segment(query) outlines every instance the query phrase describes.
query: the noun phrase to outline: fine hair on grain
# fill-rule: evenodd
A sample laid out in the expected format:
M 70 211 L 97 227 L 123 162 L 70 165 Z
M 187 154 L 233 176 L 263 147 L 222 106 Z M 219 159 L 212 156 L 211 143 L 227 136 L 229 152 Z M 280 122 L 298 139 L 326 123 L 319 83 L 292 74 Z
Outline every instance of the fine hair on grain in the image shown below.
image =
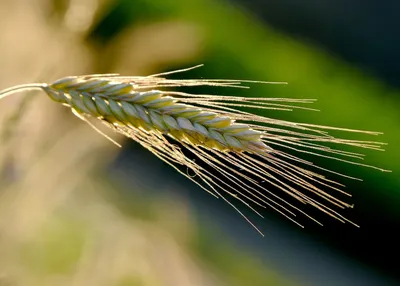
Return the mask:
M 229 198 L 233 198 L 261 216 L 257 208 L 271 208 L 301 226 L 296 218 L 297 214 L 303 214 L 317 223 L 321 223 L 291 202 L 296 201 L 307 204 L 342 222 L 352 222 L 340 214 L 339 210 L 353 206 L 336 197 L 335 193 L 351 196 L 343 191 L 343 184 L 321 174 L 322 172 L 353 179 L 357 179 L 317 165 L 296 155 L 301 153 L 331 159 L 384 171 L 383 169 L 361 163 L 357 160 L 363 159 L 363 154 L 344 150 L 343 146 L 382 151 L 384 143 L 373 141 L 363 141 L 339 138 L 329 134 L 329 130 L 377 135 L 381 133 L 285 121 L 258 115 L 250 111 L 265 110 L 290 111 L 296 109 L 314 110 L 305 105 L 315 102 L 310 99 L 301 99 L 258 97 L 245 97 L 187 93 L 173 89 L 179 87 L 205 86 L 231 88 L 247 88 L 244 84 L 286 84 L 281 82 L 268 82 L 241 80 L 199 79 L 174 80 L 166 78 L 169 74 L 183 72 L 196 67 L 147 76 L 122 76 L 118 74 L 99 74 L 65 77 L 50 84 L 44 83 L 27 84 L 16 86 L 0 91 L 0 99 L 16 92 L 35 89 L 42 90 L 53 100 L 71 109 L 73 113 L 115 144 L 120 145 L 105 134 L 91 122 L 96 118 L 117 132 L 134 140 L 197 185 L 217 198 L 222 198 L 249 222 L 256 230 L 260 232 Z

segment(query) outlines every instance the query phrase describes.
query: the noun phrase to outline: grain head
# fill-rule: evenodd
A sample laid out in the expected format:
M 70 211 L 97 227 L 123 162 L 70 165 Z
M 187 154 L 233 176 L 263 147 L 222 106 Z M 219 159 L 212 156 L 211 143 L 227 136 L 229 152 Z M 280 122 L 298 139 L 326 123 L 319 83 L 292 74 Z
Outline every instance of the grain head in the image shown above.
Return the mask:
M 342 190 L 343 185 L 322 175 L 318 171 L 328 172 L 347 177 L 348 176 L 318 166 L 295 155 L 297 153 L 304 153 L 386 171 L 379 168 L 362 164 L 355 160 L 362 159 L 362 154 L 342 150 L 340 146 L 348 146 L 368 149 L 381 150 L 383 143 L 372 141 L 361 141 L 337 138 L 330 135 L 327 130 L 364 133 L 376 136 L 380 133 L 292 122 L 260 116 L 242 109 L 291 110 L 296 108 L 309 109 L 303 106 L 314 100 L 257 97 L 243 97 L 197 94 L 174 91 L 174 87 L 207 86 L 240 88 L 245 83 L 269 83 L 263 82 L 232 80 L 172 80 L 164 77 L 170 73 L 147 76 L 121 76 L 117 74 L 102 74 L 66 77 L 49 84 L 29 84 L 12 87 L 0 92 L 0 99 L 17 91 L 33 89 L 43 90 L 51 99 L 70 108 L 76 116 L 85 121 L 107 138 L 117 144 L 92 124 L 92 119 L 98 119 L 114 130 L 134 140 L 189 179 L 211 194 L 224 200 L 233 207 L 247 220 L 246 216 L 229 199 L 233 198 L 258 213 L 256 207 L 270 207 L 295 222 L 294 217 L 299 213 L 317 221 L 278 193 L 267 189 L 271 186 L 299 202 L 310 205 L 342 222 L 350 222 L 337 211 L 352 206 L 336 197 L 334 192 L 346 194 Z

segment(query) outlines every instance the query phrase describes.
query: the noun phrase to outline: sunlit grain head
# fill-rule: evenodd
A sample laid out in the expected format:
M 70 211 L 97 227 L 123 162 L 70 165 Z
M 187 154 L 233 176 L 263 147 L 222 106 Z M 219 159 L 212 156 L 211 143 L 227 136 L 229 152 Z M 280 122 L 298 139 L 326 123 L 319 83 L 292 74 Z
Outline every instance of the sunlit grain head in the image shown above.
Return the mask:
M 21 90 L 38 89 L 45 91 L 50 98 L 70 108 L 76 116 L 90 124 L 95 130 L 112 140 L 92 124 L 93 120 L 98 119 L 114 130 L 134 140 L 206 191 L 215 196 L 224 200 L 233 207 L 247 220 L 245 216 L 234 202 L 238 202 L 250 208 L 259 215 L 257 208 L 271 208 L 298 224 L 295 218 L 297 214 L 303 214 L 318 223 L 317 219 L 308 215 L 300 208 L 283 197 L 292 198 L 304 204 L 308 204 L 342 222 L 351 222 L 340 214 L 340 209 L 352 207 L 351 205 L 337 198 L 337 193 L 348 194 L 342 191 L 343 185 L 320 174 L 321 172 L 350 177 L 332 170 L 326 169 L 298 157 L 302 153 L 346 162 L 350 164 L 359 165 L 384 171 L 379 168 L 363 164 L 358 161 L 364 157 L 361 153 L 341 150 L 342 146 L 381 151 L 383 143 L 372 141 L 361 141 L 334 137 L 327 132 L 331 130 L 379 135 L 377 132 L 354 130 L 286 121 L 253 114 L 252 110 L 273 110 L 290 111 L 294 109 L 310 109 L 309 105 L 314 100 L 262 97 L 243 97 L 187 93 L 173 90 L 177 87 L 208 86 L 219 88 L 248 88 L 242 84 L 281 84 L 283 83 L 217 79 L 205 80 L 173 80 L 165 78 L 171 73 L 187 71 L 187 69 L 149 76 L 121 76 L 117 74 L 102 74 L 66 77 L 49 84 L 28 84 L 9 88 L 0 92 L 0 98 Z

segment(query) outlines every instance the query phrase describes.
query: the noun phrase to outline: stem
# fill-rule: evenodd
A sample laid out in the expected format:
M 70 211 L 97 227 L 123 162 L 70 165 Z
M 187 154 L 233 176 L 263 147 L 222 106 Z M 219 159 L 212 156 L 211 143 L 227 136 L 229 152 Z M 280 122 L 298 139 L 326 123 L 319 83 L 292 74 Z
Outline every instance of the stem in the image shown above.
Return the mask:
M 45 83 L 35 83 L 31 84 L 24 84 L 11 87 L 0 91 L 0 100 L 11 94 L 24 90 L 30 90 L 41 89 L 43 90 L 48 85 Z

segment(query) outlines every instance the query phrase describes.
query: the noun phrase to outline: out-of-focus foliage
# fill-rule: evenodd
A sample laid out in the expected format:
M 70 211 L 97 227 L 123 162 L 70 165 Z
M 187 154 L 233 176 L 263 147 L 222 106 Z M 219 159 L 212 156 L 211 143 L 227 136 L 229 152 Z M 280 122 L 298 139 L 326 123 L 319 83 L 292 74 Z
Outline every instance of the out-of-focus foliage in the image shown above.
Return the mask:
M 246 92 L 256 96 L 315 98 L 319 100 L 315 107 L 323 111 L 273 112 L 267 115 L 289 120 L 385 132 L 384 136 L 376 139 L 390 143 L 386 152 L 367 152 L 367 163 L 393 170 L 391 174 L 334 162 L 328 162 L 330 168 L 365 179 L 366 183 L 346 181 L 349 191 L 354 194 L 361 206 L 357 211 L 362 214 L 373 216 L 372 212 L 385 212 L 396 220 L 400 219 L 400 182 L 395 174 L 400 170 L 400 153 L 396 147 L 399 143 L 398 92 L 314 47 L 290 38 L 259 23 L 248 13 L 223 1 L 199 0 L 184 1 L 168 0 L 62 0 L 5 0 L 0 2 L 0 51 L 1 87 L 41 80 L 50 81 L 64 75 L 117 72 L 129 75 L 143 75 L 203 63 L 206 67 L 178 77 L 229 78 L 290 82 L 288 86 L 253 86 Z M 1 174 L 0 197 L 0 281 L 12 285 L 272 285 L 298 284 L 283 277 L 283 273 L 232 246 L 227 239 L 216 239 L 215 230 L 208 226 L 199 226 L 183 202 L 166 198 L 147 198 L 133 186 L 121 186 L 104 178 L 106 166 L 119 150 L 63 109 L 49 101 L 43 94 L 31 100 L 17 95 L 1 102 L 0 124 L 2 133 L 0 157 Z M 19 107 L 26 99 L 23 116 L 13 116 L 19 120 L 9 121 L 13 114 L 21 115 Z M 210 90 L 214 93 L 237 94 L 237 90 Z

